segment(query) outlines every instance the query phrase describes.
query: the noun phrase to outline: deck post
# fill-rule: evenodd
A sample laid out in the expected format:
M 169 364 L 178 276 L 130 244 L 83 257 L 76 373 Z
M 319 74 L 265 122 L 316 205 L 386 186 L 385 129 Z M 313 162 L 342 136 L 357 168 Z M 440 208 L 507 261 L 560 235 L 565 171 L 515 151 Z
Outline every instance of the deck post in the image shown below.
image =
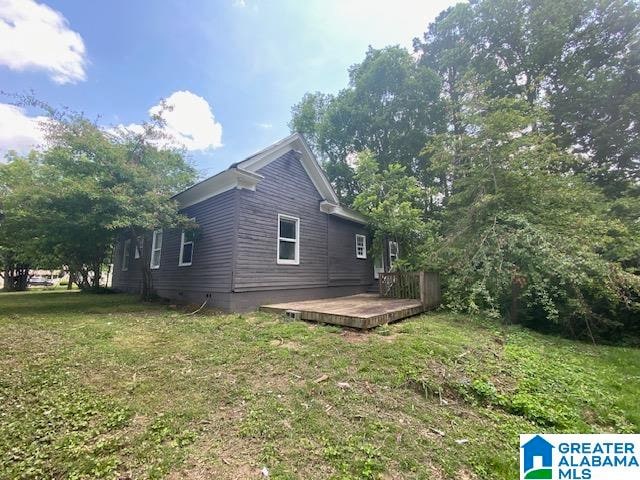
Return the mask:
M 438 305 L 441 301 L 441 296 L 440 279 L 438 273 L 421 271 L 420 274 L 420 300 L 425 310 L 429 309 Z

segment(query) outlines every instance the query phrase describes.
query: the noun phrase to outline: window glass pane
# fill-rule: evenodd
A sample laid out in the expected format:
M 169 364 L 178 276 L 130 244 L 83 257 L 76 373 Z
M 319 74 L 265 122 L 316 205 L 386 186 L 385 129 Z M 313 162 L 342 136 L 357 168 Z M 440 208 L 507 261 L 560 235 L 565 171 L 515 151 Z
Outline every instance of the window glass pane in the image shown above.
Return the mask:
M 185 230 L 184 233 L 184 242 L 191 242 L 194 240 L 195 234 L 195 230 Z
M 280 219 L 280 237 L 285 238 L 296 239 L 296 220 Z
M 156 267 L 160 265 L 160 256 L 161 252 L 158 250 L 156 250 L 152 252 L 152 260 L 151 262 L 152 266 Z
M 182 263 L 191 263 L 192 261 L 193 243 L 187 243 L 183 245 Z
M 289 242 L 280 240 L 279 243 L 280 248 L 279 249 L 279 258 L 282 260 L 295 260 L 295 242 Z
M 160 249 L 162 246 L 163 235 L 162 231 L 159 231 L 155 232 L 155 247 L 156 249 Z
M 141 255 L 141 248 L 143 245 L 143 241 L 142 237 L 137 237 L 135 244 L 135 248 L 134 257 L 135 259 L 139 259 Z

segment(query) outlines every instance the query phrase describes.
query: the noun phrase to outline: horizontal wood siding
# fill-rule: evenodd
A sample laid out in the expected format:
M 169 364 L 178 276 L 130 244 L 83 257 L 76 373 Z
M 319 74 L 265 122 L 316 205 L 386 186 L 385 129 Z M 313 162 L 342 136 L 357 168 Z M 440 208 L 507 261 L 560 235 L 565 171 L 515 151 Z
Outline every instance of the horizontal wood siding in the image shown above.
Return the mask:
M 370 285 L 373 281 L 373 263 L 369 250 L 366 259 L 359 259 L 356 255 L 356 234 L 368 236 L 364 226 L 335 216 L 328 216 L 329 268 L 329 285 Z M 370 239 L 367 237 L 367 250 L 370 249 Z
M 159 269 L 152 270 L 154 288 L 160 295 L 178 299 L 183 295 L 186 299 L 200 298 L 192 292 L 200 292 L 203 298 L 206 293 L 231 292 L 233 246 L 235 230 L 235 205 L 237 190 L 231 190 L 184 209 L 183 213 L 187 216 L 195 219 L 199 226 L 197 237 L 194 246 L 192 266 L 178 266 L 181 236 L 181 229 L 165 229 Z M 123 242 L 119 242 L 114 261 L 114 288 L 122 290 L 135 291 L 139 289 L 141 280 L 140 265 L 142 259 L 134 259 L 132 243 L 129 270 L 123 272 L 121 268 Z M 151 248 L 150 236 L 144 248 Z
M 327 215 L 320 211 L 319 205 L 322 199 L 304 169 L 295 152 L 291 151 L 258 170 L 258 174 L 265 176 L 258 184 L 255 191 L 239 190 L 239 217 L 237 242 L 236 267 L 234 274 L 234 291 L 243 291 L 285 288 L 313 288 L 327 285 Z M 300 265 L 282 265 L 277 263 L 278 213 L 300 218 Z

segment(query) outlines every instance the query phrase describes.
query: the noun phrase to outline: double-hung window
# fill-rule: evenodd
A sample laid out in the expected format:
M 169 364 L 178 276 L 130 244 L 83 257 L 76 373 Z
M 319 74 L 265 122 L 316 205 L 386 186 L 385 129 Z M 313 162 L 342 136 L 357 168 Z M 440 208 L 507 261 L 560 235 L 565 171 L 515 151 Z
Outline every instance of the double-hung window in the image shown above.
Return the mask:
M 151 269 L 158 269 L 160 266 L 161 252 L 162 248 L 163 236 L 163 231 L 160 229 L 153 232 L 152 244 L 150 266 Z
M 356 257 L 359 259 L 366 259 L 367 257 L 366 246 L 366 235 L 356 234 L 355 237 L 356 253 Z
M 195 231 L 192 229 L 188 230 L 182 230 L 181 239 L 181 244 L 179 260 L 179 266 L 188 266 L 192 265 L 193 254 L 194 244 L 195 237 L 194 236 Z M 191 220 L 195 220 L 193 217 Z
M 127 271 L 129 267 L 130 257 L 131 243 L 131 239 L 126 239 L 124 242 L 123 246 L 122 265 L 122 271 Z
M 277 255 L 277 264 L 299 265 L 299 238 L 300 222 L 299 218 L 278 214 L 278 232 Z

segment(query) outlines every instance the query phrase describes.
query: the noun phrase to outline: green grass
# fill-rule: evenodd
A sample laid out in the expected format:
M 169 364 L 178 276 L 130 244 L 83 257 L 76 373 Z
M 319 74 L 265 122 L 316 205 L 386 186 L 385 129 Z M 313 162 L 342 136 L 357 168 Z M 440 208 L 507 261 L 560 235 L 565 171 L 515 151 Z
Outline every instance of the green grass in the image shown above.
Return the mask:
M 60 290 L 0 295 L 0 478 L 257 478 L 264 466 L 275 479 L 423 479 L 518 478 L 518 433 L 549 432 L 640 432 L 640 349 L 596 347 L 475 318 L 449 314 L 430 314 L 387 326 L 365 334 L 301 322 L 288 322 L 268 314 L 187 316 L 163 306 L 139 304 L 134 297 L 122 295 L 90 295 Z

